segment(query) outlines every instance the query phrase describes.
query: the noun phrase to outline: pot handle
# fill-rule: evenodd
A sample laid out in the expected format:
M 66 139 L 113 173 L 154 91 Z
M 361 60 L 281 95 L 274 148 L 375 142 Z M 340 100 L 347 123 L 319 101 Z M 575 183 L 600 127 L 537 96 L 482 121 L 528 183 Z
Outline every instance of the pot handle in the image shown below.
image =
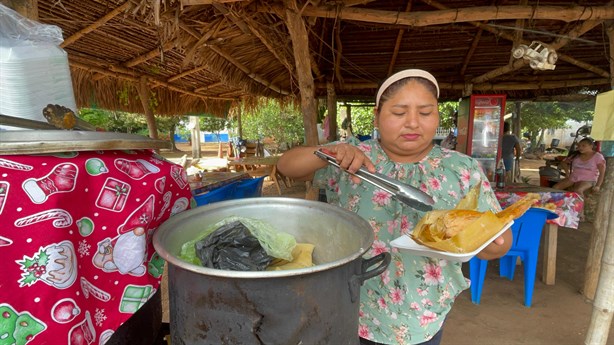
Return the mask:
M 349 282 L 350 295 L 352 303 L 356 302 L 359 298 L 360 292 L 360 287 L 364 281 L 371 278 L 381 274 L 386 270 L 391 261 L 391 256 L 389 252 L 385 252 L 377 255 L 371 258 L 367 259 L 362 258 L 361 270 L 361 274 L 357 275 L 353 275 Z M 379 261 L 380 263 L 374 270 L 367 271 L 368 268 L 378 263 Z

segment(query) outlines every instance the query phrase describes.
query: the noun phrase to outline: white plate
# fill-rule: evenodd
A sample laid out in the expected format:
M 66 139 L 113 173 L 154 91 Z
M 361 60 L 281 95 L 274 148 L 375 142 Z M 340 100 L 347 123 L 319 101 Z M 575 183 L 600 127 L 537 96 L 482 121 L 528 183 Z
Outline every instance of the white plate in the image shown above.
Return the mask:
M 441 251 L 424 246 L 415 242 L 410 236 L 406 235 L 397 238 L 390 242 L 391 246 L 401 249 L 415 255 L 424 256 L 462 262 L 467 262 L 485 247 L 509 228 L 514 222 L 512 221 L 505 225 L 503 229 L 489 239 L 482 245 L 474 251 L 467 253 L 454 253 Z

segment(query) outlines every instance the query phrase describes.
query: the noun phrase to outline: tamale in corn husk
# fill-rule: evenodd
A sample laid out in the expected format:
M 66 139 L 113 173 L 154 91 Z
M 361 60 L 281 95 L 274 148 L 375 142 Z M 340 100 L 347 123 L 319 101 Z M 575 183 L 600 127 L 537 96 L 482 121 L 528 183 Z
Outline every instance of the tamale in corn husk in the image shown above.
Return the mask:
M 477 211 L 480 185 L 476 185 L 458 204 L 454 210 L 435 210 L 426 213 L 416 226 L 410 236 L 415 242 L 434 249 L 455 253 L 468 253 L 477 249 L 499 232 L 511 221 L 521 216 L 536 200 L 531 197 L 526 197 L 511 205 L 503 211 L 496 214 L 490 211 L 482 212 Z

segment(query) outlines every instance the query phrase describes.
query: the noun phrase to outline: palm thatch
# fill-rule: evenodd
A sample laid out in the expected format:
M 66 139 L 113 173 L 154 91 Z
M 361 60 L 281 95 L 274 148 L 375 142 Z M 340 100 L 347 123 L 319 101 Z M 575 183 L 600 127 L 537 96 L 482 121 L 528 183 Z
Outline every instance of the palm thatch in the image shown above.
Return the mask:
M 93 106 L 137 112 L 143 112 L 136 87 L 144 80 L 150 91 L 149 103 L 155 113 L 169 115 L 204 113 L 226 115 L 231 104 L 245 103 L 254 104 L 258 97 L 272 97 L 287 100 L 300 97 L 296 64 L 286 17 L 287 5 L 292 4 L 302 16 L 308 33 L 310 65 L 315 88 L 314 97 L 326 97 L 326 84 L 332 82 L 338 100 L 372 100 L 379 82 L 398 70 L 409 68 L 423 68 L 433 73 L 441 83 L 441 99 L 456 100 L 468 93 L 506 93 L 509 99 L 547 99 L 594 93 L 610 89 L 611 79 L 609 61 L 612 56 L 605 31 L 607 21 L 614 19 L 614 7 L 611 0 L 564 1 L 450 0 L 318 0 L 314 1 L 250 0 L 37 0 L 39 22 L 61 26 L 64 34 L 63 48 L 68 52 L 78 107 Z M 531 69 L 526 61 L 511 58 L 511 49 L 519 44 L 529 44 L 535 40 L 548 44 L 557 51 L 559 58 L 555 70 L 539 71 Z

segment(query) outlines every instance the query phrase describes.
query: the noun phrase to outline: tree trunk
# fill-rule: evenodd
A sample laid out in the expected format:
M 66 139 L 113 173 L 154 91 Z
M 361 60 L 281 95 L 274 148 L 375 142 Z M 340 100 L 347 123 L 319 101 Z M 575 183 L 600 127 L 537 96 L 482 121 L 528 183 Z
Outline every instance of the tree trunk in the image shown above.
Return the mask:
M 169 136 L 171 145 L 171 149 L 172 151 L 176 151 L 179 149 L 177 149 L 174 135 L 175 133 L 176 125 L 177 124 L 173 123 L 170 128 L 169 131 Z
M 146 119 L 147 124 L 150 138 L 154 139 L 158 139 L 157 125 L 156 124 L 154 115 L 152 110 L 149 106 L 149 99 L 150 95 L 149 88 L 147 81 L 147 79 L 144 75 L 140 80 L 138 88 L 139 97 L 141 101 L 144 110 L 144 114 Z

